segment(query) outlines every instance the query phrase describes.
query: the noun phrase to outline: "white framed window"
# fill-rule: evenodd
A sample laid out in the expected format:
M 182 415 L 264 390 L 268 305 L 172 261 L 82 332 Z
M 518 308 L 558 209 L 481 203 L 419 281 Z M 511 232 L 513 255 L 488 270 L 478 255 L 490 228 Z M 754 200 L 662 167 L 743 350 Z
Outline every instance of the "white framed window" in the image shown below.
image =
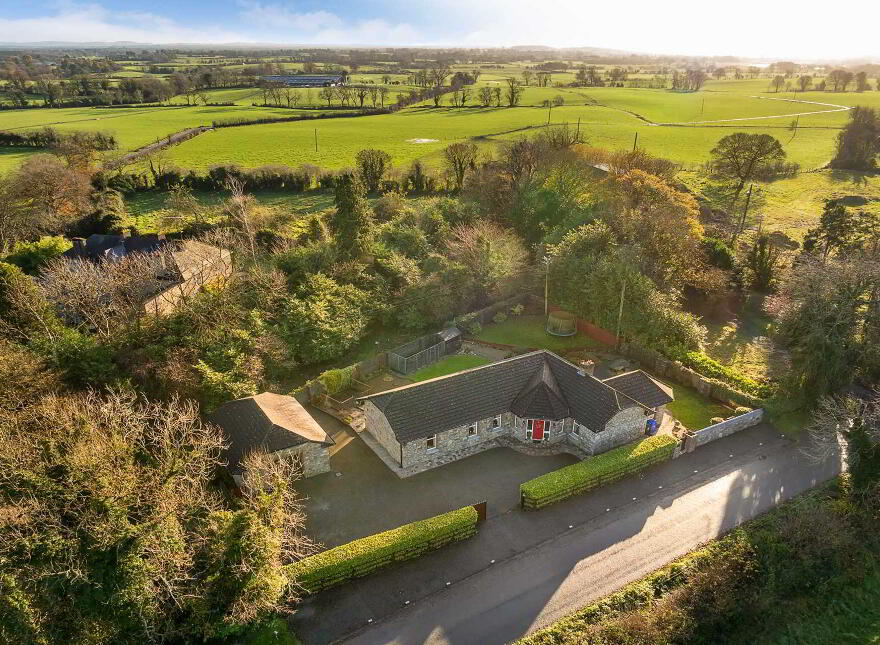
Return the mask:
M 474 423 L 470 425 L 469 425 L 467 429 L 467 434 L 468 438 L 477 436 L 477 425 L 478 424 Z
M 527 429 L 530 434 L 533 429 L 533 425 L 534 421 L 533 419 L 528 419 L 527 422 Z
M 501 429 L 501 415 L 498 415 L 492 419 L 491 424 L 492 429 L 497 431 Z
M 436 434 L 431 436 L 427 437 L 426 442 L 426 450 L 431 451 L 436 450 Z

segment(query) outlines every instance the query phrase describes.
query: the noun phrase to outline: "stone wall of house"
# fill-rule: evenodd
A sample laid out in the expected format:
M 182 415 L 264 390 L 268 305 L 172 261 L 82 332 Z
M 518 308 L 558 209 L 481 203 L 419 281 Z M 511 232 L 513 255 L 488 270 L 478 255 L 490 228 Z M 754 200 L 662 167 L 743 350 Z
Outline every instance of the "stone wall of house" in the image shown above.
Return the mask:
M 556 443 L 566 440 L 567 433 L 571 428 L 571 419 L 565 419 L 558 422 L 552 422 L 548 427 L 545 423 L 545 430 L 547 437 L 542 443 L 547 444 Z M 531 443 L 532 441 L 527 434 L 527 420 L 517 417 L 513 417 L 513 425 L 511 429 L 511 436 L 524 443 Z
M 763 409 L 756 409 L 702 429 L 692 433 L 696 440 L 696 448 L 710 442 L 716 440 L 760 423 L 763 418 Z
M 396 462 L 400 463 L 400 455 L 401 457 L 400 445 L 385 415 L 377 407 L 371 400 L 364 401 L 363 409 L 365 417 L 365 428 L 380 444 Z
M 619 412 L 607 422 L 604 431 L 594 434 L 591 454 L 598 454 L 612 449 L 618 446 L 634 441 L 644 435 L 648 418 L 645 414 L 645 410 L 639 406 L 633 406 Z
M 301 463 L 303 470 L 303 477 L 310 477 L 330 471 L 329 448 L 322 444 L 311 442 L 294 447 L 286 453 L 298 457 Z
M 448 463 L 451 459 L 459 459 L 489 448 L 491 443 L 501 436 L 510 436 L 513 419 L 512 413 L 502 413 L 500 429 L 492 428 L 492 418 L 477 420 L 477 435 L 468 435 L 468 425 L 463 425 L 437 434 L 434 449 L 427 449 L 427 438 L 423 437 L 403 444 L 403 467 L 407 468 L 417 465 Z

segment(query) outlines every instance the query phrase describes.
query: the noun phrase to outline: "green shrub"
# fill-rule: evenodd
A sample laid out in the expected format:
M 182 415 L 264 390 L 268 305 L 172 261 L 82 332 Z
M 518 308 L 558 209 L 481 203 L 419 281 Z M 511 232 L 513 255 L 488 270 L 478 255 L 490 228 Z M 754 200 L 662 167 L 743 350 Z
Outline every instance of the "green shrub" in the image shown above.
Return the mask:
M 734 409 L 734 415 L 737 416 L 748 413 L 752 411 L 752 408 L 744 406 L 739 406 Z
M 471 505 L 454 511 L 415 522 L 381 533 L 362 538 L 303 559 L 289 566 L 288 573 L 296 583 L 310 593 L 316 592 L 368 574 L 392 563 L 413 558 L 445 545 L 471 536 L 476 532 L 477 512 Z
M 550 472 L 521 484 L 521 492 L 524 506 L 528 508 L 539 508 L 571 496 L 585 492 L 595 487 L 615 480 L 653 464 L 671 457 L 677 441 L 669 435 L 656 435 L 631 444 L 625 445 L 575 464 Z
M 355 366 L 352 365 L 344 368 L 327 370 L 320 375 L 318 379 L 324 386 L 329 395 L 334 395 L 349 388 L 352 382 Z
M 26 273 L 30 275 L 37 275 L 44 265 L 64 252 L 71 247 L 71 242 L 61 236 L 44 236 L 37 241 L 31 242 L 16 242 L 11 251 L 4 260 L 19 267 Z
M 507 320 L 507 316 L 506 314 L 502 312 L 497 312 L 493 317 L 493 322 L 497 324 L 503 323 Z
M 719 380 L 732 386 L 742 393 L 761 399 L 769 398 L 773 393 L 773 388 L 767 384 L 761 383 L 745 376 L 733 369 L 724 365 L 700 351 L 668 350 L 664 351 L 669 358 L 677 360 L 686 366 L 706 377 Z
M 510 310 L 511 315 L 517 316 L 521 315 L 524 311 L 525 309 L 524 305 L 520 303 L 521 304 L 514 305 Z

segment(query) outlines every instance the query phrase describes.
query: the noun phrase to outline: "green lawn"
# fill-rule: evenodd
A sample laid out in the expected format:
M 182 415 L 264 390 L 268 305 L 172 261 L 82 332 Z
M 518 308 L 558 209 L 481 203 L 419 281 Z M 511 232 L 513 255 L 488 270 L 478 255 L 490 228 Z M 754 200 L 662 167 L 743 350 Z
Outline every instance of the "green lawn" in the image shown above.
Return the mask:
M 574 348 L 592 347 L 597 345 L 596 341 L 580 333 L 574 336 L 566 337 L 559 337 L 548 334 L 545 329 L 545 318 L 540 315 L 525 315 L 509 318 L 505 322 L 486 325 L 476 337 L 479 340 L 525 348 L 547 349 L 557 351 Z
M 716 417 L 727 418 L 733 414 L 731 409 L 704 396 L 695 390 L 686 386 L 676 384 L 672 386 L 675 400 L 666 406 L 669 413 L 678 420 L 687 428 L 693 430 L 698 430 L 711 425 L 711 418 Z
M 409 379 L 415 382 L 423 381 L 484 365 L 491 361 L 481 356 L 461 354 L 447 357 L 435 363 L 413 373 L 408 376 Z

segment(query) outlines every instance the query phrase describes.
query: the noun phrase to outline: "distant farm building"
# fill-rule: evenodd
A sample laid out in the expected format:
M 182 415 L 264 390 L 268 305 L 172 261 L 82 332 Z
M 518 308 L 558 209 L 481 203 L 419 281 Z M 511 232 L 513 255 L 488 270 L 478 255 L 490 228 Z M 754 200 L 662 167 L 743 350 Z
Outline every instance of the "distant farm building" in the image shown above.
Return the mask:
M 289 87 L 329 87 L 338 86 L 343 84 L 343 75 L 272 75 L 262 77 L 266 81 L 280 83 Z

